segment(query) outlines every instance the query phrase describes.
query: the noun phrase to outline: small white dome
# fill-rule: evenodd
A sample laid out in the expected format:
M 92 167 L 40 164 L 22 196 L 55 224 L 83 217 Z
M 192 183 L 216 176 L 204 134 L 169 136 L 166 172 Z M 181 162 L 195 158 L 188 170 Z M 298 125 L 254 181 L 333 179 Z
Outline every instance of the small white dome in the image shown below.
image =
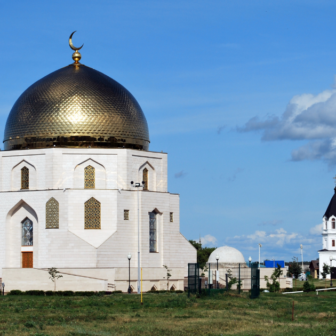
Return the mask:
M 208 262 L 211 263 L 217 263 L 216 256 L 220 257 L 219 258 L 218 262 L 221 263 L 246 263 L 246 262 L 242 253 L 238 250 L 232 247 L 226 246 L 222 246 L 213 251 L 210 256 Z

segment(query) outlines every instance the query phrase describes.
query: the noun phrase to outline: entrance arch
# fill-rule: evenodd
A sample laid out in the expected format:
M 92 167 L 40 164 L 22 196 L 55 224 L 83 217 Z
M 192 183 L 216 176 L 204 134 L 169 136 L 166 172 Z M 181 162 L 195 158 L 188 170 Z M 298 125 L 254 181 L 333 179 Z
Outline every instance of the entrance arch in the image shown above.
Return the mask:
M 12 267 L 19 268 L 23 267 L 23 261 L 26 260 L 25 265 L 27 265 L 27 258 L 32 261 L 28 263 L 29 268 L 33 266 L 33 259 L 37 257 L 33 255 L 33 250 L 37 251 L 37 231 L 38 223 L 38 218 L 34 209 L 24 201 L 20 200 L 8 213 L 6 219 L 6 238 L 5 261 L 6 267 Z M 32 230 L 28 231 L 26 226 L 26 234 L 26 242 L 23 246 L 23 226 L 31 223 Z M 32 237 L 28 237 L 30 233 Z

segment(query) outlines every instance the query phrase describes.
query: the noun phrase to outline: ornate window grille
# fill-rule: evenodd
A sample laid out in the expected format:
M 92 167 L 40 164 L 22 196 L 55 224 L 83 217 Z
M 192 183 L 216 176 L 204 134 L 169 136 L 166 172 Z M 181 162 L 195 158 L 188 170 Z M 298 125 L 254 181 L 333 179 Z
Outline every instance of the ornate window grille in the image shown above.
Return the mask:
M 149 236 L 150 252 L 157 252 L 157 227 L 156 214 L 155 212 L 151 212 L 150 214 L 149 212 Z
M 33 222 L 28 218 L 26 218 L 22 223 L 22 246 L 33 246 Z
M 84 169 L 85 181 L 85 189 L 94 189 L 95 187 L 95 168 L 90 165 Z
M 49 229 L 58 229 L 59 227 L 59 202 L 55 199 L 53 197 L 51 198 L 50 198 L 46 204 L 46 228 Z
M 170 212 L 170 222 L 173 222 L 174 220 L 173 216 L 173 212 Z
M 92 197 L 86 202 L 85 203 L 85 229 L 101 229 L 101 205 L 99 201 Z
M 144 184 L 143 186 L 143 190 L 148 190 L 148 171 L 146 167 L 143 171 L 143 180 Z
M 124 210 L 124 220 L 129 220 L 129 210 Z
M 29 189 L 29 169 L 27 167 L 23 167 L 21 170 L 21 189 Z

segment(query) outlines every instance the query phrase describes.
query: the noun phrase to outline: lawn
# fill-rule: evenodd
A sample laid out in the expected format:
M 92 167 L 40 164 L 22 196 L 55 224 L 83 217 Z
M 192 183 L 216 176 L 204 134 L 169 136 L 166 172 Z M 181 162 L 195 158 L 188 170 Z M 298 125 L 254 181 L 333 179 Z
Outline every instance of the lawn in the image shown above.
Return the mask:
M 185 293 L 179 294 L 174 293 L 144 294 L 144 305 L 141 307 L 138 295 L 119 294 L 97 297 L 64 297 L 56 296 L 46 297 L 22 295 L 22 296 L 0 296 L 0 335 L 119 335 L 249 335 L 309 335 L 320 336 L 336 335 L 335 309 L 336 292 L 320 292 L 317 297 L 315 293 L 286 295 L 270 293 L 262 293 L 259 299 L 251 300 L 246 292 L 240 295 L 233 293 L 201 298 L 192 297 L 188 298 Z M 292 321 L 292 303 L 295 302 L 294 321 Z

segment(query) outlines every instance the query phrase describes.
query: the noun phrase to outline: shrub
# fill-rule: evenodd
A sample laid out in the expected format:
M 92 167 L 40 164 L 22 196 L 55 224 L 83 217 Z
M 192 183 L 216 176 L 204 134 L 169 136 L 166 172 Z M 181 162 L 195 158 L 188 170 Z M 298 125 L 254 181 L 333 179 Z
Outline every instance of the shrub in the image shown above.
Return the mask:
M 182 290 L 176 290 L 175 293 L 184 293 L 184 291 Z
M 56 294 L 52 291 L 47 291 L 45 292 L 46 296 L 53 296 Z
M 120 290 L 116 290 L 116 291 L 111 292 L 111 294 L 115 294 L 124 293 Z
M 72 291 L 63 291 L 62 296 L 74 296 L 74 292 Z
M 79 291 L 75 292 L 75 295 L 78 296 L 95 296 L 96 294 L 96 292 L 92 291 Z
M 28 290 L 30 291 L 26 291 L 25 294 L 25 295 L 29 295 L 44 296 L 45 294 L 45 292 L 41 290 Z
M 314 284 L 311 284 L 307 281 L 305 281 L 303 286 L 303 290 L 304 292 L 315 291 L 315 288 Z
M 12 290 L 6 295 L 25 295 L 23 294 L 25 293 L 20 290 Z
M 24 323 L 24 326 L 28 328 L 32 328 L 35 327 L 35 322 L 31 321 L 26 321 L 28 322 Z

